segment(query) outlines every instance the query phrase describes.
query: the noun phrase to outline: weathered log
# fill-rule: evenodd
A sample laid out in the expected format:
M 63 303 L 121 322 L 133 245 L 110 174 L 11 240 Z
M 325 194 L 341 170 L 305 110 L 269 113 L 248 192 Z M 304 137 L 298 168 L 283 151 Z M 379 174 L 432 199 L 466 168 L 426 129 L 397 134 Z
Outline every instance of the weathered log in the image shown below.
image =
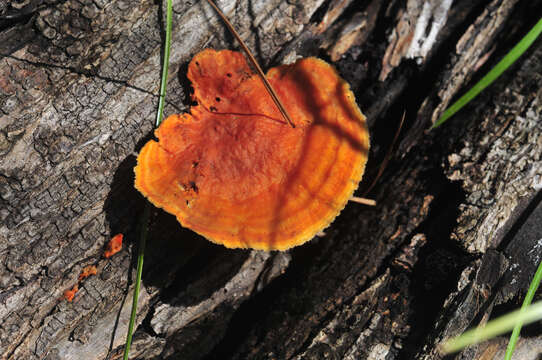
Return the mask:
M 371 160 L 360 194 L 374 178 L 404 111 L 407 119 L 392 160 L 370 195 L 378 201 L 375 209 L 351 203 L 321 237 L 283 254 L 228 249 L 214 245 L 180 226 L 172 216 L 155 209 L 151 216 L 137 326 L 131 356 L 143 359 L 360 359 L 440 359 L 439 344 L 445 339 L 518 306 L 541 256 L 542 120 L 542 43 L 540 39 L 501 79 L 441 129 L 426 131 L 453 99 L 499 59 L 533 25 L 542 11 L 542 1 L 495 0 L 461 1 L 342 1 L 225 0 L 217 2 L 266 68 L 304 56 L 321 56 L 332 62 L 352 87 L 369 120 L 372 136 Z M 163 35 L 163 5 L 150 1 L 103 0 L 23 1 L 0 2 L 0 290 L 0 355 L 7 359 L 91 359 L 116 358 L 122 353 L 129 312 L 140 218 L 145 201 L 133 188 L 134 155 L 151 135 L 157 102 Z M 166 114 L 183 112 L 189 104 L 189 85 L 184 74 L 190 58 L 205 47 L 239 48 L 205 1 L 174 1 L 173 37 Z M 460 352 L 458 360 L 500 355 L 507 343 L 500 339 Z M 62 299 L 63 292 L 75 284 L 82 267 L 96 265 L 99 273 L 84 280 L 72 303 Z M 540 331 L 535 329 L 520 344 L 521 358 L 534 358 L 540 351 Z M 102 256 L 105 243 L 118 232 L 126 236 L 123 250 L 108 260 Z

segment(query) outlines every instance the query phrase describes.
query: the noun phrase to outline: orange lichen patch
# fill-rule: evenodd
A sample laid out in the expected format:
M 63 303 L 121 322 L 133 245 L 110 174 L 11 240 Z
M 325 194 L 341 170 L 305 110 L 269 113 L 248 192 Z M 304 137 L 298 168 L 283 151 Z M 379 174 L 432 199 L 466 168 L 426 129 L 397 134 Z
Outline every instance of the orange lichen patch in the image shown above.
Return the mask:
M 110 240 L 106 246 L 106 249 L 104 253 L 104 257 L 107 258 L 111 257 L 122 249 L 123 234 L 117 234 Z
M 267 76 L 294 122 L 295 129 L 286 123 L 258 77 L 252 73 L 242 54 L 230 51 L 204 50 L 193 58 L 188 69 L 188 76 L 194 87 L 194 99 L 198 104 L 192 107 L 190 114 L 172 115 L 165 120 L 155 133 L 159 141 L 149 141 L 139 153 L 135 184 L 136 188 L 155 205 L 176 216 L 180 223 L 214 242 L 230 247 L 283 250 L 301 244 L 329 225 L 343 208 L 358 185 L 363 173 L 369 147 L 369 137 L 364 117 L 357 105 L 349 86 L 330 65 L 316 58 L 302 59 L 291 65 L 284 65 L 270 70 Z
M 89 265 L 83 269 L 78 278 L 79 283 L 80 282 L 86 278 L 92 275 L 96 275 L 97 274 L 97 270 L 96 266 L 92 265 Z
M 75 284 L 72 289 L 64 291 L 63 297 L 69 302 L 70 302 L 74 299 L 75 295 L 78 291 L 79 290 L 78 285 L 79 284 Z

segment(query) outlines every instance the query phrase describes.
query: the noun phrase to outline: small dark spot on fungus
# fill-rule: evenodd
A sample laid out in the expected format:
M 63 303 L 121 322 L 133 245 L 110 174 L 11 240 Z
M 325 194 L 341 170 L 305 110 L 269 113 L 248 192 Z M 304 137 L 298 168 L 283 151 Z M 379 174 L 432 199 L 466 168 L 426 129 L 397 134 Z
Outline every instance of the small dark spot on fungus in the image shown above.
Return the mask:
M 198 102 L 194 100 L 192 100 L 190 105 L 193 107 L 198 106 Z
M 219 102 L 221 101 L 220 97 L 216 97 L 215 99 L 218 103 Z
M 227 73 L 226 76 L 230 78 L 232 77 L 232 74 L 231 73 Z
M 217 108 L 213 106 L 210 106 L 210 111 L 213 112 L 217 112 Z
M 192 167 L 195 168 L 199 165 L 199 162 L 195 161 L 192 163 Z
M 196 193 L 198 193 L 198 188 L 195 182 L 194 181 L 190 181 L 189 184 L 191 189 Z
M 195 63 L 198 67 L 200 65 L 199 62 L 196 61 Z

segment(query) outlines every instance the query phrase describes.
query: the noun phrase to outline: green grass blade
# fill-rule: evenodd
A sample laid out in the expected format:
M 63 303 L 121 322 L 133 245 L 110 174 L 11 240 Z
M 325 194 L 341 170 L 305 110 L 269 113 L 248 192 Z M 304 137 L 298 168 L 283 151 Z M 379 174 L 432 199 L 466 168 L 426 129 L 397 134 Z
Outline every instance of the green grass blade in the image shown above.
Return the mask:
M 168 72 L 171 42 L 172 13 L 172 0 L 167 0 L 166 30 L 165 44 L 163 62 L 162 72 L 159 101 L 157 115 L 155 123 L 155 126 L 158 127 L 162 120 L 163 115 L 163 111 L 165 104 L 165 99 L 167 83 Z
M 140 224 L 141 229 L 138 253 L 137 266 L 136 279 L 133 296 L 131 313 L 125 346 L 123 360 L 128 360 L 129 351 L 131 346 L 133 330 L 137 313 L 137 305 L 140 289 L 144 257 L 144 253 L 148 231 L 148 225 L 150 210 L 150 205 L 146 203 Z
M 502 316 L 489 322 L 483 327 L 475 328 L 467 331 L 459 336 L 446 341 L 441 347 L 441 351 L 446 354 L 458 351 L 466 347 L 489 339 L 510 331 L 519 322 L 526 324 L 528 324 L 542 319 L 542 301 L 535 303 L 524 309 L 517 310 Z
M 530 305 L 542 279 L 542 263 L 541 261 L 530 285 L 519 313 L 524 313 Z M 511 360 L 517 341 L 519 337 L 520 331 L 523 324 L 521 321 L 518 321 L 515 326 L 511 335 L 507 348 L 505 355 L 505 360 Z
M 124 351 L 123 360 L 128 360 L 132 339 L 133 330 L 137 314 L 137 306 L 141 282 L 143 267 L 145 246 L 148 235 L 148 224 L 150 216 L 150 205 L 147 201 L 140 222 L 140 237 L 138 253 L 136 278 L 133 297 L 132 307 Z M 168 73 L 171 39 L 172 17 L 172 0 L 167 0 L 166 33 L 160 92 L 159 101 L 155 126 L 159 126 L 162 120 L 165 103 L 165 99 Z
M 542 31 L 542 17 L 525 36 L 512 48 L 508 54 L 477 83 L 465 94 L 447 109 L 445 111 L 436 123 L 431 127 L 432 129 L 438 127 L 451 117 L 494 81 L 522 55 L 538 37 Z

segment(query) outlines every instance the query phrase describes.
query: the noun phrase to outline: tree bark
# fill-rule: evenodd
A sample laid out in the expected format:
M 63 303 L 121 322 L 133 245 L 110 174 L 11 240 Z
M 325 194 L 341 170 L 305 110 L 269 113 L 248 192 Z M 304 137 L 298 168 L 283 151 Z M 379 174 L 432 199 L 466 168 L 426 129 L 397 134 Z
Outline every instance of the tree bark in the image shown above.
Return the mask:
M 519 306 L 542 255 L 542 217 L 542 43 L 540 39 L 495 84 L 439 129 L 427 131 L 453 99 L 484 74 L 538 21 L 542 2 L 513 0 L 442 1 L 262 0 L 224 0 L 217 2 L 266 68 L 301 57 L 318 56 L 330 61 L 351 85 L 359 104 L 368 117 L 372 143 L 367 173 L 358 193 L 369 187 L 390 147 L 403 112 L 407 117 L 389 164 L 368 196 L 377 200 L 375 209 L 350 203 L 323 236 L 285 253 L 227 249 L 210 243 L 180 226 L 172 215 L 152 209 L 134 343 L 129 356 L 140 359 L 442 359 L 438 346 L 443 340 Z M 150 0 L 20 0 L 0 3 L 0 316 L 0 355 L 6 359 L 112 359 L 121 358 L 130 310 L 140 217 L 146 202 L 132 186 L 136 153 L 152 135 L 162 59 L 164 5 Z M 165 114 L 185 112 L 190 104 L 186 67 L 192 56 L 206 47 L 238 49 L 237 45 L 206 1 L 174 1 L 173 36 Z M 501 356 L 507 342 L 501 338 L 468 349 L 451 358 L 464 359 Z M 536 359 L 542 348 L 540 328 L 530 327 L 518 346 L 521 359 Z M 63 293 L 77 283 L 82 268 L 95 264 L 99 274 L 83 279 L 72 303 L 63 299 Z M 125 234 L 123 251 L 108 259 L 102 257 L 105 244 L 117 233 Z

